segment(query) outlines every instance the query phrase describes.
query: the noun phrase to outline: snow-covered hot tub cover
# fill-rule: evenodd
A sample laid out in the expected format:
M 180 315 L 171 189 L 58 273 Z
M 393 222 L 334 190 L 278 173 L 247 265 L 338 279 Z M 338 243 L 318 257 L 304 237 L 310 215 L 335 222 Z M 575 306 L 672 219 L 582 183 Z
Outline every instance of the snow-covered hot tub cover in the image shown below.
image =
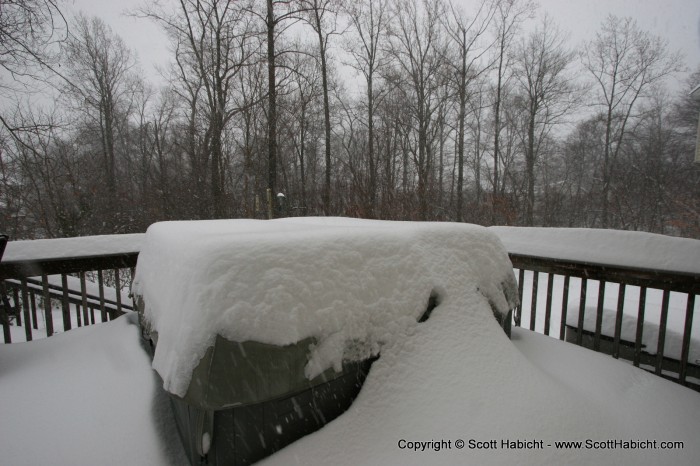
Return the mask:
M 305 373 L 309 379 L 332 367 L 339 371 L 343 361 L 376 355 L 386 343 L 411 333 L 432 295 L 438 298 L 438 313 L 442 304 L 462 307 L 464 313 L 492 311 L 504 315 L 517 305 L 517 289 L 511 263 L 501 241 L 485 228 L 464 224 L 373 221 L 341 218 L 294 218 L 269 221 L 245 220 L 190 221 L 157 223 L 149 227 L 139 256 L 133 291 L 145 301 L 144 317 L 159 336 L 152 365 L 164 380 L 164 388 L 175 395 L 184 396 L 193 370 L 218 335 L 232 341 L 288 345 L 313 336 L 318 343 L 312 347 Z M 475 295 L 487 302 L 490 306 L 470 307 Z

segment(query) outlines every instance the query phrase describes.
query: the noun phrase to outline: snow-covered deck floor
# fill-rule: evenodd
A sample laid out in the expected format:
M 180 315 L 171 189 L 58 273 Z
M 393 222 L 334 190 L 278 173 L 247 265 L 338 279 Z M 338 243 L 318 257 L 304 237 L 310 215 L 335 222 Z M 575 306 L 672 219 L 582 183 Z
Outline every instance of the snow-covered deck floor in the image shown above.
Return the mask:
M 700 395 L 606 356 L 521 329 L 514 329 L 513 340 L 498 339 L 496 353 L 468 334 L 447 315 L 436 314 L 414 334 L 402 349 L 378 360 L 351 410 L 318 432 L 299 441 L 269 459 L 268 464 L 596 464 L 699 464 L 700 448 L 695 440 L 700 427 Z M 42 341 L 0 346 L 0 463 L 16 465 L 52 464 L 57 465 L 186 465 L 168 405 L 144 350 L 132 315 L 111 322 L 80 329 Z M 683 450 L 562 450 L 545 446 L 557 440 L 604 441 L 610 439 L 633 440 L 684 441 Z M 487 441 L 507 439 L 544 440 L 545 450 L 457 450 L 454 445 L 457 439 Z M 418 451 L 398 448 L 400 439 L 411 441 L 452 440 L 452 449 Z M 493 356 L 507 354 L 505 359 Z

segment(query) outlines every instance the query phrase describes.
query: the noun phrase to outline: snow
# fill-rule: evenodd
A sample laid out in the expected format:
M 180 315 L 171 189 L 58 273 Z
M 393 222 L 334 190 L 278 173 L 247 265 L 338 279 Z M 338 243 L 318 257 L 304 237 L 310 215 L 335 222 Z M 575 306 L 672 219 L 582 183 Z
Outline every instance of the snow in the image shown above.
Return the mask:
M 615 230 L 571 228 L 501 227 L 488 228 L 499 237 L 510 253 L 620 266 L 654 269 L 700 274 L 700 240 L 673 237 L 651 233 Z
M 5 252 L 2 258 L 3 262 L 24 260 L 59 259 L 77 256 L 96 256 L 109 254 L 138 253 L 145 234 L 117 234 L 113 235 L 85 236 L 81 237 L 12 241 L 8 242 Z
M 435 464 L 700 464 L 700 394 L 612 358 L 516 327 L 510 341 L 492 316 L 491 305 L 503 310 L 511 306 L 503 295 L 503 281 L 512 278 L 512 269 L 499 242 L 486 229 L 463 226 L 320 219 L 266 221 L 157 223 L 147 234 L 138 268 L 139 288 L 149 303 L 149 316 L 161 329 L 160 339 L 179 323 L 184 328 L 169 350 L 181 356 L 193 350 L 194 336 L 217 330 L 231 336 L 271 342 L 291 341 L 312 334 L 320 339 L 313 359 L 321 366 L 333 365 L 345 339 L 363 335 L 370 350 L 381 350 L 358 397 L 347 412 L 317 432 L 298 441 L 262 462 L 273 465 Z M 187 465 L 161 385 L 140 342 L 133 313 L 107 323 L 79 329 L 41 341 L 0 346 L 0 458 L 3 464 L 106 464 Z M 557 449 L 555 441 L 587 441 L 681 441 L 683 449 Z M 219 306 L 215 325 L 206 326 L 189 314 L 205 314 L 204 304 Z M 416 323 L 432 291 L 439 293 L 439 304 L 426 322 Z M 506 449 L 501 442 L 519 440 L 533 448 Z M 469 449 L 469 440 L 480 442 L 491 449 Z M 466 442 L 466 448 L 456 448 L 457 439 Z M 229 319 L 237 321 L 236 329 L 228 328 Z
M 142 346 L 135 317 L 133 313 L 108 323 L 78 329 L 43 340 L 0 346 L 0 463 L 11 465 L 150 465 L 185 464 L 184 454 L 180 445 L 169 404 L 150 366 L 150 359 Z
M 680 354 L 680 346 L 685 325 L 688 294 L 672 292 L 670 294 L 664 354 L 674 358 Z M 656 353 L 663 292 L 656 289 L 647 289 L 643 338 L 644 350 L 652 354 Z M 627 286 L 623 308 L 622 339 L 634 342 L 636 334 L 636 321 L 638 314 L 640 288 L 635 286 Z M 614 327 L 617 310 L 619 284 L 607 283 L 605 292 L 601 333 L 614 338 Z M 552 293 L 552 303 L 549 334 L 559 339 L 563 297 L 564 277 L 556 275 L 553 280 Z M 585 308 L 584 330 L 594 331 L 600 282 L 588 279 Z M 571 277 L 567 302 L 567 324 L 577 327 L 580 302 L 580 278 Z M 540 272 L 537 300 L 537 312 L 535 322 L 535 330 L 540 333 L 545 333 L 546 284 L 548 279 L 548 274 Z M 530 329 L 531 313 L 533 272 L 527 270 L 524 275 L 522 306 L 522 326 Z M 694 317 L 691 329 L 690 362 L 700 359 L 700 319 Z M 694 316 L 700 315 L 700 300 L 695 299 Z
M 497 235 L 510 253 L 514 253 L 596 263 L 695 273 L 700 273 L 700 241 L 643 232 L 598 229 L 518 227 L 495 226 L 488 229 Z M 77 255 L 96 255 L 139 252 L 144 240 L 145 234 L 120 234 L 56 239 L 9 241 L 2 261 L 29 260 L 70 257 Z
M 686 295 L 671 292 L 669 300 L 669 308 L 663 354 L 667 357 L 677 360 L 681 359 L 683 337 L 685 325 Z M 662 296 L 661 290 L 647 290 L 646 306 L 642 339 L 643 351 L 653 355 L 657 354 L 659 333 Z M 623 310 L 621 330 L 621 339 L 630 342 L 635 342 L 638 313 L 639 287 L 630 287 L 626 292 Z M 615 284 L 607 284 L 603 305 L 603 314 L 601 324 L 601 334 L 610 337 L 614 337 L 617 312 L 617 299 L 619 286 Z M 584 314 L 584 330 L 594 332 L 596 328 L 598 291 L 597 286 L 587 292 L 587 303 Z M 700 364 L 700 319 L 695 319 L 691 328 L 691 339 L 689 361 L 695 364 Z M 578 328 L 579 309 L 580 305 L 578 294 L 574 294 L 568 305 L 567 318 L 567 325 Z M 694 315 L 700 315 L 700 302 L 695 302 Z
M 360 395 L 348 412 L 321 430 L 293 444 L 268 459 L 265 464 L 339 464 L 611 464 L 699 464 L 700 450 L 694 437 L 700 426 L 700 395 L 611 358 L 522 329 L 514 329 L 512 342 L 482 313 L 467 313 L 442 305 L 402 343 L 384 349 L 381 357 L 375 362 Z M 188 464 L 183 455 L 170 410 L 139 338 L 133 313 L 107 323 L 76 330 L 41 341 L 0 346 L 0 448 L 3 464 L 23 465 L 46 464 L 64 465 L 119 464 L 178 466 Z M 610 439 L 684 441 L 684 449 L 661 451 L 562 450 L 545 446 L 553 440 L 584 440 L 588 438 L 598 441 Z M 453 448 L 418 452 L 398 449 L 400 439 L 413 441 L 450 440 Z M 544 440 L 544 450 L 501 450 L 501 439 Z M 456 450 L 456 439 L 497 440 L 498 450 Z M 473 305 L 484 308 L 484 301 L 475 298 Z
M 367 357 L 378 353 L 381 347 L 411 330 L 425 310 L 431 295 L 438 294 L 438 302 L 466 308 L 461 302 L 473 296 L 503 314 L 516 305 L 517 290 L 510 262 L 500 242 L 484 228 L 465 224 L 372 221 L 342 218 L 295 218 L 270 221 L 238 220 L 157 223 L 148 228 L 139 258 L 133 290 L 144 297 L 146 318 L 159 335 L 153 366 L 163 379 L 166 390 L 181 396 L 186 393 L 192 371 L 218 334 L 232 341 L 255 341 L 282 346 L 313 336 L 318 343 L 312 350 L 305 374 L 310 378 L 331 367 L 339 370 L 350 342 L 357 356 Z M 482 311 L 493 321 L 491 308 L 487 305 Z
M 698 464 L 700 453 L 695 437 L 700 423 L 700 395 L 606 356 L 518 328 L 514 329 L 511 343 L 489 322 L 478 318 L 479 313 L 465 313 L 453 307 L 440 305 L 427 322 L 401 344 L 383 349 L 382 356 L 374 364 L 359 396 L 347 412 L 321 430 L 294 443 L 261 463 L 268 465 L 332 464 L 339 465 L 370 464 L 412 465 L 429 464 Z M 556 448 L 554 441 L 587 441 L 623 440 L 682 441 L 685 449 L 669 451 L 581 450 Z M 402 439 L 413 442 L 452 441 L 451 448 L 413 452 L 399 447 Z M 502 440 L 542 441 L 542 449 L 503 449 Z M 496 449 L 457 449 L 453 443 L 458 440 L 487 442 L 495 440 Z M 477 307 L 484 303 L 472 302 Z

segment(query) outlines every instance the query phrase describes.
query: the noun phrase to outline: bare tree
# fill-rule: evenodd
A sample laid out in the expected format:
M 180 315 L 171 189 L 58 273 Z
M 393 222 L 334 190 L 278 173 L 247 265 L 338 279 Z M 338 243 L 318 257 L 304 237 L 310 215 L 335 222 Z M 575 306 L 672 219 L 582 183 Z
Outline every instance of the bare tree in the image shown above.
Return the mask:
M 176 130 L 177 94 L 170 88 L 165 88 L 154 98 L 148 94 L 142 97 L 137 113 L 138 123 L 134 131 L 133 143 L 138 149 L 132 152 L 139 154 L 133 171 L 136 184 L 134 191 L 138 194 L 138 200 L 141 206 L 145 208 L 138 212 L 138 217 L 143 219 L 140 228 L 148 227 L 149 219 L 142 217 L 149 214 L 160 219 L 171 219 L 181 215 L 186 215 L 185 209 L 180 208 L 186 205 L 182 189 L 177 187 L 187 185 L 185 166 L 177 156 L 180 152 L 175 149 L 176 138 L 173 136 Z
M 351 25 L 352 36 L 347 43 L 347 50 L 353 58 L 351 66 L 363 75 L 366 85 L 366 102 L 368 137 L 368 147 L 367 151 L 368 165 L 368 184 L 367 189 L 369 193 L 366 210 L 369 216 L 373 216 L 373 212 L 376 208 L 378 163 L 375 151 L 374 117 L 378 102 L 381 97 L 375 94 L 377 76 L 386 65 L 388 58 L 380 46 L 387 33 L 387 25 L 391 20 L 388 0 L 367 1 L 352 1 L 346 8 Z
M 561 122 L 572 109 L 576 101 L 574 97 L 577 90 L 573 77 L 567 74 L 567 69 L 574 59 L 574 53 L 566 49 L 563 35 L 545 14 L 540 26 L 519 44 L 515 52 L 514 65 L 514 75 L 523 98 L 522 103 L 525 108 L 527 134 L 525 148 L 525 174 L 527 186 L 525 224 L 531 227 L 534 223 L 535 187 L 535 168 L 541 148 L 553 126 Z
M 595 39 L 587 44 L 580 55 L 585 68 L 591 75 L 598 90 L 599 103 L 606 116 L 604 153 L 602 171 L 601 208 L 601 227 L 606 228 L 610 226 L 610 193 L 616 162 L 626 133 L 627 127 L 637 103 L 653 85 L 660 82 L 666 77 L 683 69 L 681 57 L 678 53 L 669 53 L 665 42 L 661 39 L 641 30 L 631 18 L 619 18 L 610 14 L 603 23 Z
M 266 136 L 263 129 L 267 124 L 264 113 L 264 101 L 266 93 L 266 78 L 265 74 L 266 64 L 260 60 L 246 67 L 239 75 L 239 86 L 243 105 L 240 112 L 237 116 L 237 126 L 242 134 L 238 144 L 243 156 L 243 188 L 242 199 L 244 216 L 252 218 L 258 216 L 260 195 L 266 186 L 267 158 L 263 156 Z
M 305 20 L 312 28 L 318 39 L 318 51 L 322 81 L 325 140 L 325 179 L 323 200 L 325 215 L 331 214 L 331 171 L 332 167 L 331 154 L 331 129 L 328 76 L 328 52 L 329 40 L 332 35 L 337 34 L 337 18 L 338 12 L 335 0 L 301 0 L 301 8 L 306 11 Z
M 282 102 L 282 112 L 280 120 L 281 128 L 286 142 L 295 156 L 292 162 L 296 176 L 296 188 L 293 192 L 287 193 L 288 199 L 292 194 L 297 202 L 296 209 L 305 214 L 311 206 L 309 192 L 314 190 L 313 179 L 309 177 L 310 168 L 315 167 L 316 161 L 315 149 L 321 123 L 325 122 L 319 102 L 323 93 L 321 71 L 313 53 L 299 45 L 295 47 L 303 53 L 289 54 L 287 65 L 294 71 L 289 77 L 292 90 Z
M 471 18 L 460 9 L 450 2 L 450 12 L 444 22 L 446 30 L 457 52 L 454 60 L 447 60 L 447 64 L 451 67 L 450 76 L 458 97 L 457 116 L 457 173 L 456 202 L 457 220 L 463 221 L 464 215 L 463 201 L 465 142 L 465 123 L 467 115 L 470 83 L 489 69 L 490 64 L 479 63 L 483 56 L 491 48 L 492 43 L 482 44 L 478 42 L 485 33 L 490 25 L 496 11 L 497 3 L 492 0 L 481 0 Z
M 67 23 L 58 6 L 59 0 L 0 0 L 0 68 L 6 72 L 0 78 L 0 97 L 16 104 L 17 96 L 29 92 L 33 92 L 37 81 L 44 81 L 50 76 L 58 73 L 56 65 L 59 54 L 59 45 L 66 39 Z M 4 110 L 0 112 L 0 123 L 13 137 L 24 131 L 34 131 L 51 128 L 48 122 L 35 121 L 35 126 L 30 128 L 12 120 L 12 116 Z M 21 143 L 21 137 L 15 140 Z M 6 103 L 5 110 L 9 107 Z
M 118 120 L 131 112 L 133 102 L 131 98 L 138 83 L 133 71 L 136 62 L 120 37 L 113 33 L 109 27 L 99 18 L 88 18 L 79 14 L 73 25 L 73 30 L 65 46 L 65 52 L 67 67 L 66 76 L 68 80 L 63 87 L 66 95 L 70 97 L 73 107 L 87 116 L 88 122 L 96 126 L 99 132 L 100 149 L 105 175 L 107 211 L 116 212 L 117 192 L 117 161 L 116 138 Z M 114 225 L 107 225 L 108 229 Z
M 223 139 L 229 121 L 241 108 L 236 86 L 237 76 L 259 49 L 259 43 L 255 40 L 257 36 L 245 6 L 232 2 L 221 2 L 214 0 L 179 0 L 177 12 L 172 14 L 154 7 L 142 9 L 139 13 L 154 19 L 163 25 L 177 45 L 178 63 L 187 79 L 194 80 L 201 88 L 201 98 L 205 101 L 207 125 L 207 146 L 212 214 L 216 218 L 225 216 L 230 208 L 225 198 L 227 170 Z
M 495 17 L 496 53 L 497 70 L 493 114 L 494 118 L 493 137 L 494 141 L 493 154 L 494 159 L 493 174 L 492 223 L 496 223 L 496 205 L 499 194 L 499 167 L 501 163 L 501 147 L 500 143 L 501 123 L 501 110 L 503 89 L 506 79 L 506 71 L 509 67 L 508 60 L 509 56 L 508 52 L 522 23 L 534 14 L 536 6 L 531 0 L 497 0 L 497 11 Z
M 267 144 L 268 150 L 268 191 L 270 196 L 274 196 L 277 182 L 277 136 L 277 125 L 278 121 L 277 110 L 277 58 L 282 52 L 276 51 L 276 43 L 280 35 L 288 26 L 281 27 L 285 23 L 293 23 L 299 20 L 301 15 L 305 10 L 299 7 L 294 0 L 266 0 L 266 9 L 264 15 L 258 12 L 252 7 L 248 10 L 251 14 L 256 15 L 264 21 L 266 34 L 268 83 L 268 106 L 267 110 L 268 124 Z M 268 206 L 271 218 L 276 215 L 277 205 L 273 204 Z
M 396 0 L 396 24 L 391 31 L 390 51 L 401 73 L 408 81 L 406 88 L 406 105 L 414 118 L 417 137 L 417 147 L 412 151 L 417 174 L 418 217 L 422 220 L 428 220 L 429 193 L 428 188 L 434 165 L 433 154 L 429 145 L 429 131 L 440 104 L 438 93 L 444 79 L 445 55 L 445 43 L 444 32 L 441 27 L 440 19 L 444 14 L 444 6 L 443 2 L 423 0 L 422 5 L 424 11 L 419 11 L 417 2 L 410 0 Z
M 484 127 L 487 119 L 486 111 L 489 107 L 488 98 L 486 90 L 487 84 L 487 77 L 483 75 L 472 83 L 474 88 L 472 98 L 468 99 L 469 111 L 473 116 L 468 123 L 469 134 L 472 144 L 471 151 L 472 155 L 470 162 L 474 176 L 474 187 L 475 195 L 474 203 L 471 210 L 471 217 L 470 221 L 484 222 L 483 203 L 483 189 L 482 182 L 484 166 L 484 159 L 487 149 L 488 141 L 484 134 L 486 131 Z

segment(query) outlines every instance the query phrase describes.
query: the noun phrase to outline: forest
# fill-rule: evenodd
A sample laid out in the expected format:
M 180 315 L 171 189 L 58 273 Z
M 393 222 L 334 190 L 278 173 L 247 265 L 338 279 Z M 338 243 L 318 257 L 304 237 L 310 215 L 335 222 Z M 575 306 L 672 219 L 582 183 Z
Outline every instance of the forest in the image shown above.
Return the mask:
M 0 0 L 0 231 L 18 239 L 142 232 L 153 222 L 166 220 L 327 215 L 400 220 L 469 222 L 478 224 L 626 229 L 700 238 L 700 164 L 694 162 L 700 103 L 688 95 L 700 82 L 700 70 L 688 70 L 683 56 L 669 48 L 665 40 L 641 29 L 633 19 L 609 15 L 585 43 L 574 49 L 556 23 L 531 0 L 478 0 L 464 4 L 449 0 L 187 0 L 148 2 L 130 15 L 158 24 L 168 37 L 172 58 L 160 84 L 145 80 L 134 51 L 98 17 L 64 15 L 60 0 Z

